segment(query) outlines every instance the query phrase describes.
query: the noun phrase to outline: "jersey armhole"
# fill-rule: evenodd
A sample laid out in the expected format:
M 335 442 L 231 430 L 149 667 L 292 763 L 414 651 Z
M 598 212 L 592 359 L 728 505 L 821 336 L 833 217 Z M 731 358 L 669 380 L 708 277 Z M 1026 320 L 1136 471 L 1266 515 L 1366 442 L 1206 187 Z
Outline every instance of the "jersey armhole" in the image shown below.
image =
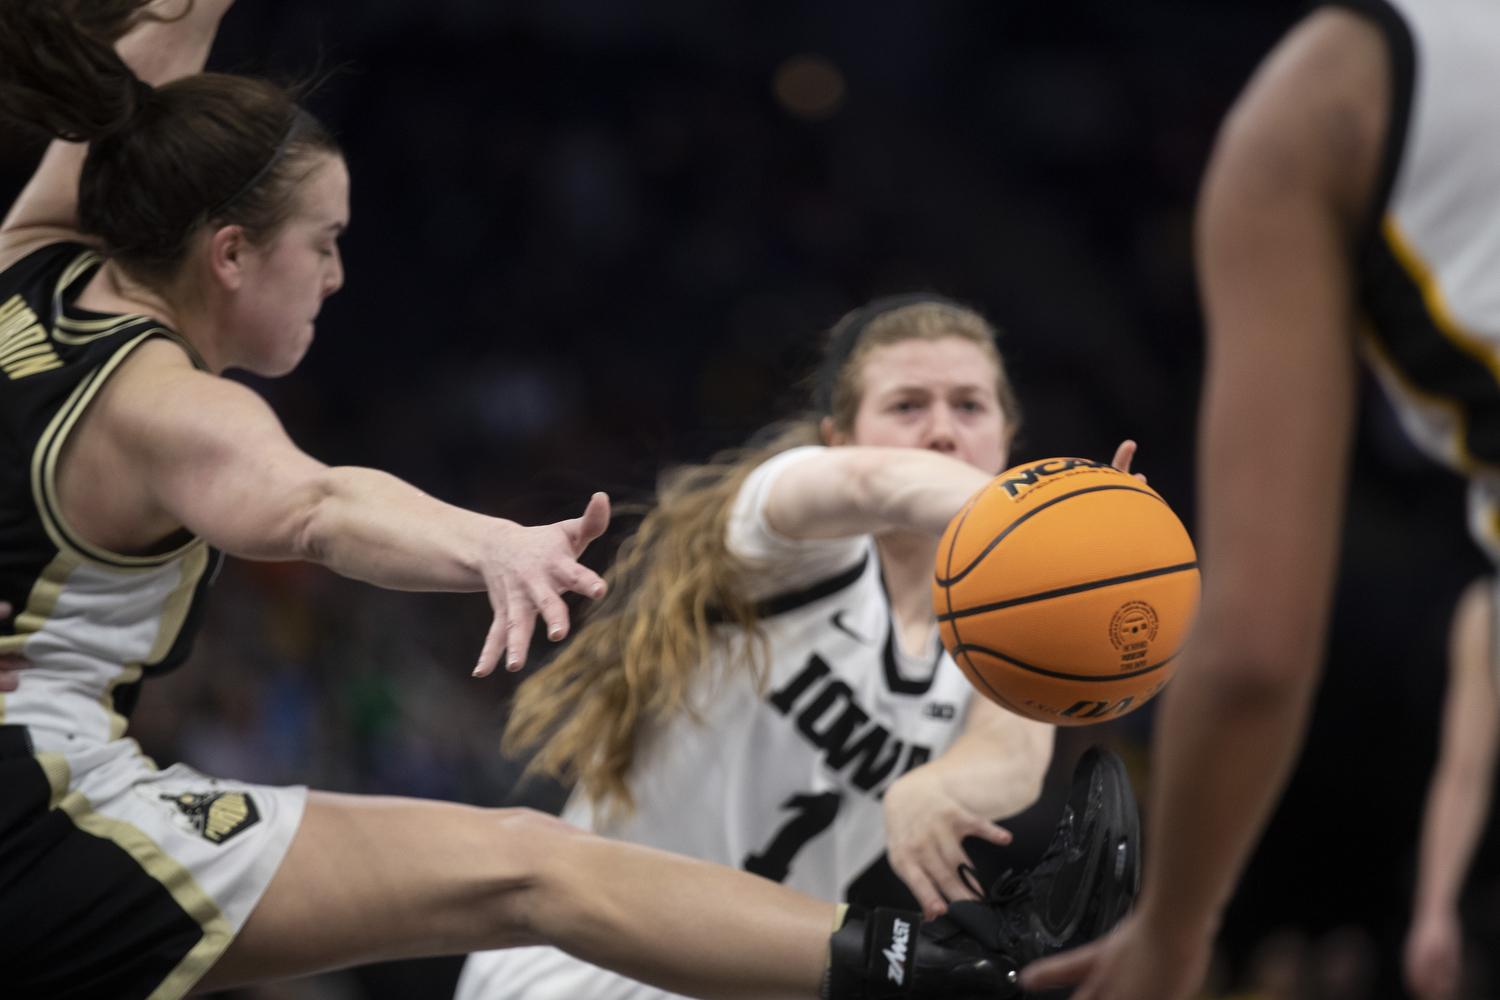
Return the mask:
M 122 362 L 142 344 L 152 339 L 166 339 L 186 348 L 190 360 L 196 364 L 196 357 L 183 341 L 164 327 L 148 327 L 122 344 L 102 363 L 82 379 L 54 416 L 41 436 L 32 457 L 31 480 L 33 500 L 46 531 L 58 549 L 86 561 L 116 571 L 147 570 L 165 565 L 206 544 L 201 537 L 195 536 L 181 546 L 157 555 L 132 556 L 115 553 L 86 541 L 65 520 L 56 488 L 56 467 L 65 441 L 100 389 Z

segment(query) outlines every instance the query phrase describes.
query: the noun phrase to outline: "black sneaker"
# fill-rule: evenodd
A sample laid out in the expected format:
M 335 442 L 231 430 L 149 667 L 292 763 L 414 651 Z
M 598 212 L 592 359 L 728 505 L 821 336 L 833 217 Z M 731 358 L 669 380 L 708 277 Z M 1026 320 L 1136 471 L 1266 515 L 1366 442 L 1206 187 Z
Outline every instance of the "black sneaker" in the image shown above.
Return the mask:
M 922 926 L 923 936 L 946 948 L 1002 954 L 1017 968 L 1044 956 L 1076 947 L 1106 934 L 1127 914 L 1139 887 L 1139 814 L 1124 764 L 1113 751 L 1098 745 L 1086 751 L 1075 770 L 1072 788 L 1054 837 L 1040 861 L 1027 872 L 1003 874 L 985 894 L 979 892 L 971 869 L 961 873 L 982 899 L 951 902 L 946 915 Z

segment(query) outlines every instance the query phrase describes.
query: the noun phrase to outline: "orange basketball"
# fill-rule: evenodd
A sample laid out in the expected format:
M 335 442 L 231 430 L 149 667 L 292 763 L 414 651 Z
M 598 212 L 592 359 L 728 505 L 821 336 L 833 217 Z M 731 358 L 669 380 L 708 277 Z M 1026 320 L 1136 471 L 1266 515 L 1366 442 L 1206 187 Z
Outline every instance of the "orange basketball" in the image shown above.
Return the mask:
M 936 562 L 933 595 L 944 643 L 977 690 L 1019 715 L 1060 725 L 1085 725 L 1118 717 L 1148 701 L 1169 681 L 1177 654 L 1197 611 L 1200 583 L 1194 546 L 1182 523 L 1157 493 L 1140 481 L 1105 464 L 1081 459 L 1052 459 L 1013 468 L 994 479 L 970 500 L 945 530 Z

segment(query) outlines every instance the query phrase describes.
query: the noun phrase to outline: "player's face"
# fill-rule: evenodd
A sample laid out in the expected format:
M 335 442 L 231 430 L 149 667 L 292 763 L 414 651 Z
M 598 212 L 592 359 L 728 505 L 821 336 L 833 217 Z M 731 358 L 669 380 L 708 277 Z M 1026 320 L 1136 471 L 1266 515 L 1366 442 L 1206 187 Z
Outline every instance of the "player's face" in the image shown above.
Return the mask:
M 237 366 L 265 376 L 280 376 L 294 369 L 312 344 L 315 320 L 324 300 L 342 286 L 344 275 L 337 241 L 349 220 L 349 176 L 343 158 L 329 154 L 305 178 L 294 193 L 295 207 L 290 217 L 264 247 L 252 248 L 243 257 L 243 281 L 235 299 L 235 325 L 239 333 Z
M 936 341 L 908 340 L 878 348 L 871 353 L 862 373 L 864 391 L 851 436 L 845 443 L 869 446 L 928 448 L 957 458 L 993 475 L 1006 468 L 1007 440 L 1005 421 L 996 392 L 998 374 L 994 361 L 972 342 L 961 337 L 945 337 Z

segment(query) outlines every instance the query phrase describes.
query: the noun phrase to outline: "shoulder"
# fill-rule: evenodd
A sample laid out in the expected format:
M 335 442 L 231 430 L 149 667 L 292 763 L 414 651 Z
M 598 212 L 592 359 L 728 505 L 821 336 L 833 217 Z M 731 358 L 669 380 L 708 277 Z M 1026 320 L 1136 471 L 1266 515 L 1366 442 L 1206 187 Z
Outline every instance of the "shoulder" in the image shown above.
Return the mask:
M 1360 216 L 1380 165 L 1390 117 L 1392 76 L 1390 47 L 1383 29 L 1372 17 L 1344 6 L 1323 6 L 1298 23 L 1260 65 L 1225 122 L 1215 159 L 1233 161 L 1234 172 L 1254 181 L 1261 194 L 1276 195 L 1295 189 L 1314 188 L 1331 196 L 1336 205 L 1355 218 Z
M 135 453 L 179 447 L 187 443 L 246 434 L 268 421 L 278 427 L 271 409 L 257 393 L 240 383 L 197 369 L 183 346 L 165 337 L 151 337 L 139 343 L 123 358 L 96 398 L 90 419 L 99 423 L 126 449 Z
M 61 259 L 94 247 L 93 241 L 88 240 L 75 231 L 59 227 L 33 227 L 24 230 L 0 232 L 0 274 L 5 274 L 43 251 L 54 250 Z

